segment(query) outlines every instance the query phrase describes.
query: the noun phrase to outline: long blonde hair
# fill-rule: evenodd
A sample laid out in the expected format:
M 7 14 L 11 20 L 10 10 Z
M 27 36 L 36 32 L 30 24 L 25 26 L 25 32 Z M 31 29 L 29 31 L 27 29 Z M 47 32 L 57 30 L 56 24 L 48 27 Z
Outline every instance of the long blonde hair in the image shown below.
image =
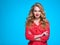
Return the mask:
M 26 25 L 26 26 L 30 26 L 33 22 L 35 18 L 33 14 L 34 7 L 36 6 L 40 8 L 41 10 L 40 9 L 41 13 L 40 16 L 41 14 L 40 19 L 41 22 L 42 20 L 42 24 L 44 28 L 46 23 L 47 22 L 44 11 L 43 6 L 39 3 L 35 3 L 31 8 L 31 9 L 27 18 Z

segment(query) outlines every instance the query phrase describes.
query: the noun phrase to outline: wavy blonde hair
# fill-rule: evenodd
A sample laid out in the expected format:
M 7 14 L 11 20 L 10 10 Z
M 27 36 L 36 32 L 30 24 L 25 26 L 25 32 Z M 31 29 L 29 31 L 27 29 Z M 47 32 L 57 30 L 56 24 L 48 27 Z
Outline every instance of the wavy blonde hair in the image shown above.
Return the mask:
M 45 27 L 47 21 L 45 15 L 43 7 L 40 3 L 35 3 L 31 8 L 31 9 L 27 18 L 26 25 L 27 26 L 31 26 L 31 25 L 33 22 L 35 18 L 33 14 L 34 7 L 36 6 L 40 8 L 41 10 L 40 9 L 41 12 L 40 17 L 40 21 L 42 21 L 42 26 Z

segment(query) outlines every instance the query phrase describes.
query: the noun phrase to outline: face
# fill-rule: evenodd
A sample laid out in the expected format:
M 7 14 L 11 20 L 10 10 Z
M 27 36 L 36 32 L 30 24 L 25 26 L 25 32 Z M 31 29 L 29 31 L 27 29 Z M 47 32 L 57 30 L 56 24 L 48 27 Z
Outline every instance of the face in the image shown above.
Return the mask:
M 39 18 L 41 13 L 40 10 L 40 8 L 36 6 L 35 5 L 33 12 L 33 13 L 35 17 L 35 18 Z

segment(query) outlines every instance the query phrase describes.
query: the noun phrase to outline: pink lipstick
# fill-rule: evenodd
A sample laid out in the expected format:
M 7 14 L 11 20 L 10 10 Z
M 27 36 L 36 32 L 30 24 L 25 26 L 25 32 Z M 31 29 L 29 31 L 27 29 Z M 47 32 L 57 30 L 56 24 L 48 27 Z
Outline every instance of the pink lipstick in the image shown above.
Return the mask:
M 35 15 L 38 16 L 38 14 Z

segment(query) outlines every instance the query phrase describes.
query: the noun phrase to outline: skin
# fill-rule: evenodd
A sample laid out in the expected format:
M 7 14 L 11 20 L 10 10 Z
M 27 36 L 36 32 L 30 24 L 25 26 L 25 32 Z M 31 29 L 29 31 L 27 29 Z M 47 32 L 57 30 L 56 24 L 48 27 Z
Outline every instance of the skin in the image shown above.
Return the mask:
M 41 13 L 40 10 L 40 8 L 36 6 L 35 5 L 33 13 L 35 18 L 34 23 L 35 21 L 36 25 L 39 25 L 40 18 L 39 18 Z
M 39 18 L 41 15 L 40 8 L 36 6 L 35 5 L 33 12 L 35 18 L 34 23 L 37 25 L 39 25 L 40 18 Z M 45 32 L 40 35 L 35 35 L 34 39 L 35 37 L 35 40 L 40 41 L 41 39 L 37 37 L 41 37 L 45 34 L 46 36 L 47 32 Z
M 36 19 L 39 19 L 41 13 L 39 7 L 35 6 L 34 9 L 33 13 Z

